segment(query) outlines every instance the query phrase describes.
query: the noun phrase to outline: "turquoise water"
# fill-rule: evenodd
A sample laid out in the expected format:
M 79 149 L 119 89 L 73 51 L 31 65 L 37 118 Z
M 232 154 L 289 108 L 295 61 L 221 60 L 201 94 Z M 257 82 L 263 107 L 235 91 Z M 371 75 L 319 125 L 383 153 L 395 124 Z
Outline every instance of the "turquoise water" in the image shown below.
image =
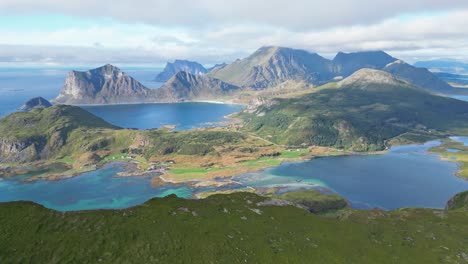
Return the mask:
M 388 153 L 380 155 L 358 155 L 320 158 L 305 162 L 287 163 L 275 168 L 271 168 L 258 172 L 249 173 L 236 177 L 237 181 L 255 187 L 276 187 L 283 191 L 289 191 L 297 189 L 303 189 L 324 188 L 337 193 L 349 200 L 353 207 L 365 209 L 373 208 L 392 209 L 408 207 L 444 208 L 445 204 L 454 194 L 468 190 L 468 182 L 456 177 L 457 164 L 441 160 L 438 156 L 427 152 L 428 148 L 440 144 L 439 142 L 430 142 L 426 144 L 395 147 Z
M 97 171 L 90 172 L 76 177 L 59 181 L 45 181 L 23 182 L 17 177 L 0 180 L 0 202 L 27 200 L 35 202 L 56 210 L 65 211 L 99 209 L 112 209 L 125 208 L 141 204 L 154 197 L 163 197 L 171 194 L 175 194 L 180 197 L 190 198 L 193 192 L 188 186 L 171 186 L 155 188 L 151 187 L 151 177 L 116 177 L 117 173 L 124 171 L 124 164 L 111 164 Z
M 243 107 L 239 105 L 219 104 L 207 103 L 177 103 L 173 104 L 147 104 L 125 105 L 91 106 L 81 106 L 86 110 L 102 118 L 110 123 L 121 127 L 128 128 L 146 129 L 157 128 L 166 125 L 176 125 L 176 130 L 184 130 L 203 127 L 207 127 L 224 125 L 229 121 L 224 116 L 240 111 Z

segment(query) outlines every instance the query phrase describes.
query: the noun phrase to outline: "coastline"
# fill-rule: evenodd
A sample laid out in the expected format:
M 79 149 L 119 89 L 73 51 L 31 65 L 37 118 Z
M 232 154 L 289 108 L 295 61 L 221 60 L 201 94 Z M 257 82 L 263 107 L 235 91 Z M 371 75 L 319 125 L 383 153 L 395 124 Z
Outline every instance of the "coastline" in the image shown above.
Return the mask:
M 52 101 L 53 105 L 58 105 L 62 104 L 76 106 L 80 107 L 87 106 L 106 106 L 127 105 L 138 105 L 159 104 L 172 104 L 193 103 L 207 103 L 214 104 L 235 105 L 240 105 L 245 106 L 246 104 L 244 103 L 229 101 L 205 100 L 189 100 L 189 101 L 163 102 L 137 102 L 131 103 L 133 102 L 123 103 L 116 103 L 94 104 L 85 104 L 63 103 L 57 103 Z

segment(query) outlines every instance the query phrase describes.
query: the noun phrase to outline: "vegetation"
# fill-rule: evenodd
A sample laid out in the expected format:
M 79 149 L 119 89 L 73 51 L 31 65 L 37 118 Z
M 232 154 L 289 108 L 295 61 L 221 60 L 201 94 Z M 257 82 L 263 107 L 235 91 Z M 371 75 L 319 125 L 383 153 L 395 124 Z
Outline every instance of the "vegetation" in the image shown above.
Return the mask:
M 215 195 L 203 200 L 184 200 L 171 196 L 160 199 L 153 199 L 140 206 L 123 210 L 107 210 L 63 213 L 50 210 L 29 202 L 0 203 L 0 263 L 309 263 L 313 262 L 320 263 L 468 263 L 468 256 L 466 223 L 468 216 L 467 212 L 459 209 L 447 211 L 427 209 L 407 209 L 389 212 L 377 211 L 353 211 L 338 219 L 325 218 L 294 207 L 261 206 L 257 203 L 267 199 L 247 193 Z
M 466 146 L 461 142 L 454 141 L 450 139 L 445 139 L 442 144 L 436 147 L 431 148 L 430 151 L 437 153 L 445 160 L 459 163 L 461 165 L 458 172 L 458 176 L 463 178 L 468 179 L 468 146 Z
M 440 137 L 451 133 L 462 135 L 468 134 L 468 122 L 466 116 L 468 109 L 468 103 L 457 100 L 434 95 L 400 81 L 396 81 L 392 83 L 378 83 L 366 80 L 361 82 L 338 84 L 328 84 L 296 98 L 289 98 L 275 99 L 269 104 L 258 107 L 255 111 L 243 112 L 240 116 L 246 123 L 245 129 L 253 132 L 276 143 L 295 146 L 308 145 L 326 146 L 359 151 L 372 151 L 385 149 L 387 141 L 405 133 L 413 135 L 413 139 Z M 383 78 L 390 78 L 382 73 Z

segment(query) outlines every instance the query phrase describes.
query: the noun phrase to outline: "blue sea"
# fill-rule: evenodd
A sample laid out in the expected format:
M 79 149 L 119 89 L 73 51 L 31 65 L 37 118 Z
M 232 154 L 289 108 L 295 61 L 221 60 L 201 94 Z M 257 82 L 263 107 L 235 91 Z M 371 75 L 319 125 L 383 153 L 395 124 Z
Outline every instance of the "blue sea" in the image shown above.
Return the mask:
M 241 110 L 243 106 L 237 105 L 202 103 L 183 103 L 179 104 L 147 104 L 125 105 L 93 106 L 83 106 L 81 107 L 115 125 L 126 128 L 148 129 L 157 128 L 167 125 L 175 125 L 177 130 L 183 130 L 195 128 L 223 125 L 228 121 L 225 116 Z M 0 117 L 16 111 L 20 107 L 29 99 L 33 97 L 41 96 L 49 100 L 55 98 L 62 87 L 66 77 L 71 68 L 16 68 L 10 69 L 0 68 Z M 121 68 L 147 87 L 153 89 L 159 88 L 163 83 L 152 81 L 161 69 L 155 68 Z M 72 69 L 84 71 L 88 68 L 77 67 Z

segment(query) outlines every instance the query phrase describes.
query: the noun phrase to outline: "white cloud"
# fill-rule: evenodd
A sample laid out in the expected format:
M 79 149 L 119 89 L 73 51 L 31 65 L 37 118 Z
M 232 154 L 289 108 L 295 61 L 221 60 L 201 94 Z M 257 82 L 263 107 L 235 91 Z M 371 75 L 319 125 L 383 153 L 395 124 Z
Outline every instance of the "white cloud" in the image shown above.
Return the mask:
M 401 14 L 419 12 L 430 12 L 468 7 L 468 0 L 398 0 L 386 1 L 364 0 L 329 0 L 325 1 L 309 0 L 232 0 L 228 1 L 210 0 L 174 0 L 86 0 L 74 1 L 52 0 L 1 0 L 0 5 L 0 13 L 8 14 L 15 13 L 25 14 L 46 13 L 56 13 L 68 15 L 91 17 L 109 17 L 119 20 L 130 22 L 141 22 L 159 25 L 173 25 L 187 27 L 192 27 L 235 24 L 244 22 L 305 30 L 344 25 L 370 23 Z
M 0 26 L 0 62 L 34 62 L 38 63 L 85 64 L 121 63 L 132 64 L 162 64 L 166 61 L 181 58 L 197 60 L 207 64 L 231 61 L 247 55 L 263 45 L 277 45 L 301 48 L 331 57 L 339 51 L 384 50 L 395 56 L 412 62 L 421 59 L 447 57 L 468 60 L 468 1 L 388 1 L 379 3 L 380 7 L 376 9 L 376 1 L 359 0 L 349 1 L 331 0 L 324 2 L 290 0 L 287 5 L 282 1 L 256 1 L 251 3 L 249 9 L 243 10 L 248 2 L 243 0 L 229 3 L 205 0 L 195 1 L 154 1 L 134 0 L 131 8 L 126 1 L 92 1 L 84 0 L 80 2 L 47 0 L 39 1 L 15 0 L 1 0 L 0 12 L 33 13 L 42 11 L 83 16 L 97 16 L 101 13 L 123 21 L 143 21 L 147 24 L 118 22 L 74 27 L 52 30 L 16 30 L 12 27 Z M 415 13 L 401 17 L 402 13 L 416 11 L 448 11 L 432 13 Z M 467 8 L 449 11 L 456 7 Z

